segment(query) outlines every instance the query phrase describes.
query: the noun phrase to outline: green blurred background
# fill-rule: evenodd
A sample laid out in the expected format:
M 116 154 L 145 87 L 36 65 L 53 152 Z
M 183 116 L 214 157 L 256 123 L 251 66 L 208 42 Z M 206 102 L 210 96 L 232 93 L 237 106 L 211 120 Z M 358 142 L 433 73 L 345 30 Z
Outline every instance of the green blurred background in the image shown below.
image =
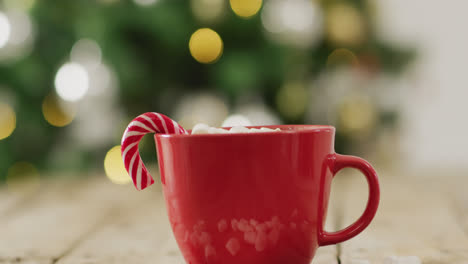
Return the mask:
M 398 97 L 394 96 L 394 82 L 414 56 L 414 50 L 389 44 L 378 38 L 374 26 L 379 13 L 373 0 L 230 0 L 130 0 L 2 0 L 0 4 L 0 183 L 25 175 L 46 176 L 56 171 L 86 175 L 88 171 L 102 170 L 105 157 L 108 152 L 107 170 L 109 178 L 118 183 L 128 182 L 129 177 L 122 179 L 118 150 L 121 136 L 127 124 L 140 113 L 154 111 L 166 114 L 188 129 L 200 122 L 219 127 L 229 117 L 227 125 L 246 121 L 256 125 L 304 123 L 309 124 L 331 124 L 337 127 L 337 152 L 352 154 L 365 153 L 376 156 L 390 151 L 392 138 L 399 124 Z M 146 137 L 141 147 L 144 160 L 154 160 L 154 143 Z

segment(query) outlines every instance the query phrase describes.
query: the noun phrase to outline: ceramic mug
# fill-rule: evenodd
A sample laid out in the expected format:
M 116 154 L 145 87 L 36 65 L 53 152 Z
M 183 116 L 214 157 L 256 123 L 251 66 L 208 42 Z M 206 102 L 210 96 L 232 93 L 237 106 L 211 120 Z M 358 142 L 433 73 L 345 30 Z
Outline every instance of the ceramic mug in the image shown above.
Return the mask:
M 155 135 L 163 190 L 171 226 L 177 242 L 187 263 L 194 264 L 210 263 L 229 264 L 306 264 L 310 263 L 318 247 L 342 242 L 355 236 L 367 227 L 375 215 L 379 201 L 379 185 L 377 175 L 369 163 L 361 158 L 336 154 L 334 150 L 334 140 L 335 128 L 330 126 L 298 125 L 284 125 L 282 126 L 265 126 L 273 129 L 280 128 L 281 132 L 230 134 L 183 135 Z M 346 167 L 350 167 L 360 170 L 366 178 L 369 186 L 369 198 L 364 213 L 355 223 L 340 231 L 331 233 L 324 230 L 327 209 L 332 179 L 339 170 Z

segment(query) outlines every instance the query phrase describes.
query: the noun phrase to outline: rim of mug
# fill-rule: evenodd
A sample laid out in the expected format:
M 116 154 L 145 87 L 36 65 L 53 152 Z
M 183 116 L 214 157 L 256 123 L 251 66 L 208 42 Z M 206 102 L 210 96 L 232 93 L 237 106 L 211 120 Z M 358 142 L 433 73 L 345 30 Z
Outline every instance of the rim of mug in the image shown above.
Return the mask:
M 289 134 L 293 134 L 330 132 L 335 132 L 336 128 L 330 125 L 308 125 L 303 124 L 299 125 L 274 125 L 252 126 L 244 126 L 247 128 L 268 128 L 273 129 L 280 128 L 280 131 L 276 131 L 272 132 L 270 131 L 250 133 L 243 132 L 239 133 L 234 133 L 212 134 L 199 134 L 191 135 L 191 130 L 187 130 L 188 134 L 155 134 L 156 137 L 165 137 L 169 138 L 182 137 L 191 137 L 189 138 L 198 137 L 220 137 L 243 136 L 268 135 Z M 229 129 L 232 127 L 216 127 L 219 128 L 225 129 Z M 303 128 L 301 129 L 282 129 L 284 128 Z

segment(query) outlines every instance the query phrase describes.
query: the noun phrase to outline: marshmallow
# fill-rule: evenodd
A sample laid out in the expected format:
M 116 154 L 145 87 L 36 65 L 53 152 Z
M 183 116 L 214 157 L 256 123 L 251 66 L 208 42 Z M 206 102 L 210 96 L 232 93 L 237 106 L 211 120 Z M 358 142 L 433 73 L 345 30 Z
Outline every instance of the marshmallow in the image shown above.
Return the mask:
M 211 127 L 208 130 L 208 134 L 224 134 L 228 132 L 224 129 Z
M 281 131 L 280 128 L 273 129 L 275 130 L 269 128 L 263 127 L 261 127 L 260 130 L 262 132 L 270 132 Z
M 207 134 L 210 127 L 209 126 L 205 124 L 199 123 L 200 124 L 196 124 L 193 128 L 191 132 L 191 134 Z
M 229 131 L 231 133 L 248 133 L 249 131 L 249 129 L 245 127 L 241 126 L 236 126 L 232 127 Z
M 228 131 L 224 129 L 219 128 L 211 127 L 205 124 L 200 123 L 200 124 L 195 125 L 193 129 L 191 134 L 219 134 L 228 133 Z
M 235 126 L 230 129 L 230 130 L 219 128 L 211 127 L 205 124 L 200 123 L 200 124 L 195 125 L 191 133 L 192 135 L 199 134 L 225 134 L 246 133 L 258 133 L 271 132 L 282 131 L 278 128 L 274 129 L 267 128 L 265 127 L 257 128 L 249 128 L 251 129 L 241 126 Z

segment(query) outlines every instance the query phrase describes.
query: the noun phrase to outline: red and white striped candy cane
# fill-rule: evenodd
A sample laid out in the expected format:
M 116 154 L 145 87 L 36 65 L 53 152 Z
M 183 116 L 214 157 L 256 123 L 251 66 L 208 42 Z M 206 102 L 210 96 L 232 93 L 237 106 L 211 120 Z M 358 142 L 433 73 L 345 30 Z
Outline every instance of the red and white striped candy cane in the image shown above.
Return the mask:
M 154 183 L 154 180 L 147 170 L 140 156 L 138 149 L 139 143 L 144 135 L 148 133 L 179 134 L 187 134 L 186 130 L 174 121 L 165 115 L 153 112 L 149 112 L 136 117 L 127 127 L 122 138 L 121 149 L 122 157 L 127 171 L 132 178 L 134 184 L 137 190 L 142 190 Z

